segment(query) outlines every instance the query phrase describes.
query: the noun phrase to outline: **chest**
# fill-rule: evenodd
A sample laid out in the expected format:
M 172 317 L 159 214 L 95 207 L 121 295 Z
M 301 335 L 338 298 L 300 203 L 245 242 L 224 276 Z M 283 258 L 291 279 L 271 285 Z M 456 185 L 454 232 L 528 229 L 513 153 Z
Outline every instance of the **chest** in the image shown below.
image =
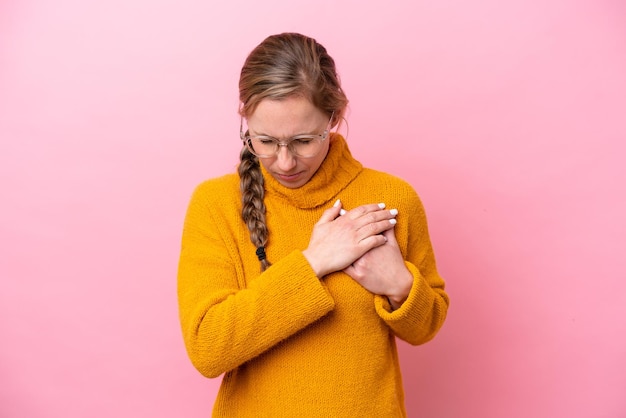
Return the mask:
M 269 232 L 268 254 L 272 254 L 275 259 L 279 259 L 289 254 L 294 250 L 303 250 L 307 248 L 314 226 L 319 220 L 324 210 L 320 208 L 308 209 L 304 209 L 293 207 L 282 207 L 270 204 L 267 208 L 266 220 L 270 233 Z

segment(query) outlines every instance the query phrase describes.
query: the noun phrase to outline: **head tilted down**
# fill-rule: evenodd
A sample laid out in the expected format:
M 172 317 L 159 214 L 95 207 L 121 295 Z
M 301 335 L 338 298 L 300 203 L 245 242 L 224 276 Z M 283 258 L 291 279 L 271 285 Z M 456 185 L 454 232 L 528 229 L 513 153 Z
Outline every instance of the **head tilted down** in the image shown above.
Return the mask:
M 242 68 L 239 83 L 240 113 L 242 118 L 247 119 L 251 118 L 261 103 L 272 104 L 292 100 L 302 103 L 325 115 L 328 129 L 335 126 L 344 115 L 348 100 L 341 87 L 334 60 L 327 52 L 325 48 L 314 39 L 297 33 L 284 33 L 269 36 L 249 54 Z M 265 219 L 264 190 L 263 178 L 258 157 L 254 155 L 246 145 L 244 136 L 244 144 L 240 156 L 241 161 L 238 171 L 241 179 L 240 186 L 242 197 L 242 217 L 250 232 L 251 241 L 257 248 L 257 254 L 263 272 L 270 264 L 265 254 L 269 233 Z M 264 163 L 272 158 L 262 158 Z M 278 147 L 278 152 L 282 152 L 282 147 Z

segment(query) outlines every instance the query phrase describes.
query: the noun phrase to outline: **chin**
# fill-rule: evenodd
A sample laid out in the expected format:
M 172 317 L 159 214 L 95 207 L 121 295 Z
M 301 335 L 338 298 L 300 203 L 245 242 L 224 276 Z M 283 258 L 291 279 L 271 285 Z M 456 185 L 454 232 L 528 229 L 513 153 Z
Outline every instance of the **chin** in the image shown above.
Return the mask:
M 278 180 L 278 182 L 287 188 L 294 189 L 299 188 L 306 184 L 308 181 L 309 180 L 302 182 L 289 182 Z
M 287 188 L 294 189 L 301 187 L 307 183 L 310 179 L 310 177 L 295 179 L 292 181 L 287 180 L 278 176 L 274 176 L 275 181 L 276 180 L 282 185 Z

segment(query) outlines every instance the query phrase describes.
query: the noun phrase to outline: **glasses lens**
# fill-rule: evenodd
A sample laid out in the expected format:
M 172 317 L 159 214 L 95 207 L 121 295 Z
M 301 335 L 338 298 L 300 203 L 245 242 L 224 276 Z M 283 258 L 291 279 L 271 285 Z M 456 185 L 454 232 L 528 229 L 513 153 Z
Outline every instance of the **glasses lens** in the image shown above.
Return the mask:
M 251 137 L 248 142 L 249 147 L 253 154 L 262 157 L 267 157 L 275 155 L 278 149 L 278 143 L 270 139 L 261 138 L 257 137 Z
M 310 158 L 316 156 L 321 151 L 323 142 L 326 140 L 333 120 L 334 111 L 329 120 L 327 130 L 321 135 L 298 135 L 292 138 L 285 143 L 280 142 L 274 138 L 267 136 L 260 136 L 256 137 L 248 136 L 249 131 L 246 130 L 244 135 L 243 124 L 244 119 L 241 117 L 240 130 L 240 137 L 245 143 L 250 152 L 258 157 L 267 158 L 276 156 L 281 146 L 286 146 L 291 153 L 297 156 L 305 158 Z
M 301 157 L 312 157 L 318 154 L 321 148 L 321 139 L 317 136 L 306 137 L 302 136 L 303 137 L 294 138 L 290 143 L 290 147 L 293 153 Z
M 308 158 L 316 156 L 320 152 L 322 143 L 322 137 L 310 135 L 312 136 L 298 136 L 289 141 L 286 146 L 287 146 L 290 152 L 299 157 Z M 275 156 L 278 152 L 280 146 L 285 146 L 285 144 L 280 144 L 274 139 L 262 137 L 249 137 L 247 144 L 250 151 L 257 156 L 265 158 Z

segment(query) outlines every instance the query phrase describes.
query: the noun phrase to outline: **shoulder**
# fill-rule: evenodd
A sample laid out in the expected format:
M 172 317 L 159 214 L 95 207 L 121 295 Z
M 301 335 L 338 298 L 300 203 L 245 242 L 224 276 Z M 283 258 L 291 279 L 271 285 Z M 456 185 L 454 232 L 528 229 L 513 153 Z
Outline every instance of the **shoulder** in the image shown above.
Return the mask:
M 239 175 L 232 173 L 226 175 L 206 180 L 197 185 L 194 190 L 191 198 L 192 204 L 205 204 L 216 205 L 229 204 L 230 202 L 239 200 Z
M 234 173 L 230 173 L 222 176 L 209 179 L 205 180 L 196 186 L 196 192 L 208 192 L 219 191 L 223 189 L 228 190 L 239 187 L 239 178 L 238 174 Z
M 424 216 L 424 207 L 421 199 L 418 193 L 410 183 L 404 179 L 395 175 L 365 167 L 359 178 L 359 189 L 366 190 L 386 203 L 400 210 L 416 215 Z
M 417 197 L 417 193 L 411 184 L 404 179 L 395 175 L 365 167 L 359 177 L 359 181 L 360 181 L 373 186 L 381 188 L 386 191 L 395 191 L 398 193 L 405 195 L 411 195 Z

